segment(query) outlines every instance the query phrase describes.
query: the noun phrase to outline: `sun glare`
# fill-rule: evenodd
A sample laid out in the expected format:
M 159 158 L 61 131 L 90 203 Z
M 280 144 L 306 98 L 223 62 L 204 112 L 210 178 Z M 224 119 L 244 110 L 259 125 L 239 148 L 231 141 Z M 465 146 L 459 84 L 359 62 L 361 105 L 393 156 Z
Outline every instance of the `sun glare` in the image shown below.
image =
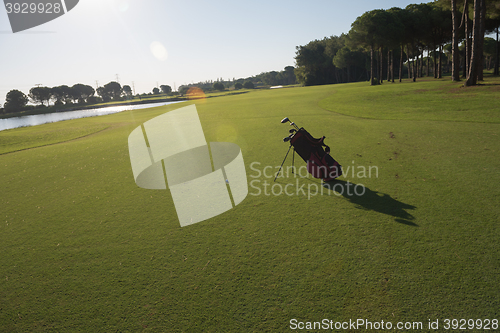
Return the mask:
M 188 99 L 202 99 L 202 100 L 206 98 L 206 96 L 202 89 L 201 89 L 197 87 L 191 87 L 187 92 L 186 96 L 187 94 Z
M 159 60 L 163 61 L 167 60 L 168 56 L 168 53 L 165 47 L 161 43 L 157 41 L 153 41 L 150 45 L 150 49 L 154 57 L 158 59 Z

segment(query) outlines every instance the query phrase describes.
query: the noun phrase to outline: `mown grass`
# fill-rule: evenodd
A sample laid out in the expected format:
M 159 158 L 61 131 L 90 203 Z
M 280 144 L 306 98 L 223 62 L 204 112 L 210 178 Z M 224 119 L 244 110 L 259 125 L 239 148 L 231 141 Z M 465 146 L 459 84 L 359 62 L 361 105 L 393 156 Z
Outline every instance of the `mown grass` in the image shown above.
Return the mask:
M 464 88 L 462 83 L 452 83 L 449 78 L 440 80 L 426 79 L 418 83 L 418 88 L 409 80 L 401 84 L 397 83 L 386 83 L 382 85 L 371 87 L 366 85 L 360 86 L 359 84 L 343 85 L 341 90 L 342 94 L 334 94 L 319 104 L 326 109 L 343 114 L 366 118 L 414 120 L 439 120 L 496 123 L 500 123 L 500 116 L 498 109 L 500 102 L 500 79 L 489 76 L 479 86 Z M 394 84 L 399 85 L 395 90 Z
M 215 218 L 180 229 L 170 192 L 145 190 L 135 186 L 129 162 L 127 139 L 131 131 L 148 119 L 187 104 L 180 104 L 9 131 L 10 135 L 56 138 L 61 128 L 107 128 L 94 134 L 57 144 L 0 155 L 2 194 L 0 304 L 1 330 L 8 332 L 82 331 L 209 332 L 234 332 L 289 331 L 290 318 L 306 321 L 363 319 L 388 322 L 442 320 L 446 318 L 500 318 L 500 281 L 499 219 L 499 127 L 494 95 L 487 86 L 464 90 L 450 83 L 435 81 L 365 87 L 367 83 L 271 90 L 195 101 L 207 140 L 236 142 L 242 149 L 249 182 L 253 182 L 248 196 L 239 206 Z M 338 183 L 345 188 L 348 182 L 365 185 L 364 196 L 338 195 L 325 188 L 322 195 L 307 197 L 307 189 L 321 188 L 315 179 L 277 178 L 281 187 L 291 183 L 294 195 L 269 195 L 274 173 L 262 174 L 264 166 L 279 166 L 288 148 L 281 140 L 289 131 L 280 121 L 285 115 L 317 136 L 325 135 L 335 157 L 350 172 Z M 444 95 L 451 93 L 462 99 L 461 111 L 453 111 Z M 362 167 L 377 166 L 379 177 L 360 177 Z M 465 95 L 474 93 L 484 105 L 481 109 Z
M 16 151 L 45 146 L 68 141 L 94 134 L 109 127 L 101 123 L 91 124 L 87 124 L 83 127 L 81 123 L 71 121 L 67 121 L 48 125 L 41 125 L 34 127 L 27 127 L 11 130 L 5 130 L 0 132 L 0 154 L 4 154 Z

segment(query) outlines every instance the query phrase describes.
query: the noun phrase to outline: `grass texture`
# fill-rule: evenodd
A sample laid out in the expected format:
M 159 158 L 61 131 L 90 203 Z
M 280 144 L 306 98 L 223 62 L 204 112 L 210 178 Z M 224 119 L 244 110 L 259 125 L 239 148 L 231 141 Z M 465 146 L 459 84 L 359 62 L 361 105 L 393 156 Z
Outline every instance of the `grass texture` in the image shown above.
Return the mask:
M 370 321 L 423 322 L 424 332 L 429 320 L 460 319 L 500 319 L 499 185 L 500 181 L 498 80 L 487 79 L 485 85 L 466 89 L 447 81 L 437 80 L 369 87 L 366 83 L 266 90 L 195 101 L 207 141 L 229 141 L 241 146 L 250 185 L 248 197 L 232 210 L 200 223 L 180 228 L 170 192 L 140 189 L 134 182 L 126 142 L 131 131 L 147 120 L 192 102 L 0 132 L 1 199 L 0 242 L 0 332 L 289 332 L 291 318 L 303 322 L 327 319 L 340 322 L 363 318 Z M 322 188 L 314 178 L 280 177 L 272 188 L 275 167 L 280 165 L 289 146 L 281 141 L 290 128 L 279 122 L 285 115 L 317 137 L 324 135 L 334 157 L 345 167 L 336 192 L 323 188 L 323 194 L 309 195 Z M 364 196 L 339 194 L 349 183 L 365 187 Z M 288 184 L 293 195 L 272 195 Z M 372 166 L 372 177 L 361 171 Z M 296 159 L 297 167 L 306 164 Z

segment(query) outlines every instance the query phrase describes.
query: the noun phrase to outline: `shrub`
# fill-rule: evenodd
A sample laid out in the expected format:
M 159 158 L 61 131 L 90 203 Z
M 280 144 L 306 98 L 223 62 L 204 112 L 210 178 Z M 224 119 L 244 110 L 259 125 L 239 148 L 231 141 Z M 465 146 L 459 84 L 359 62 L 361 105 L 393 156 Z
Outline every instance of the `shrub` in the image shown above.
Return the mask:
M 224 91 L 225 89 L 225 87 L 223 83 L 219 82 L 215 82 L 213 85 L 213 89 L 215 90 Z
M 243 85 L 244 88 L 247 89 L 254 89 L 254 85 L 253 82 L 248 80 L 249 81 L 245 81 Z

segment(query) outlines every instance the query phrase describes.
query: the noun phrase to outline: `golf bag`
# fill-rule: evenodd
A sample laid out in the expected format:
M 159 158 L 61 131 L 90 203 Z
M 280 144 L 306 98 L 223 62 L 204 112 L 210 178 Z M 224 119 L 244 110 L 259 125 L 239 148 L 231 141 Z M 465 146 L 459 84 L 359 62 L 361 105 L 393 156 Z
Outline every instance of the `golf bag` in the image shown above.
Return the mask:
M 330 181 L 342 175 L 341 165 L 330 156 L 330 147 L 324 143 L 325 135 L 318 139 L 313 137 L 310 133 L 303 128 L 298 128 L 294 123 L 290 121 L 290 124 L 296 128 L 290 130 L 290 135 L 282 140 L 285 142 L 290 142 L 290 146 L 307 164 L 307 171 L 314 177 L 322 180 L 326 182 Z M 285 123 L 289 121 L 287 117 L 280 122 Z

